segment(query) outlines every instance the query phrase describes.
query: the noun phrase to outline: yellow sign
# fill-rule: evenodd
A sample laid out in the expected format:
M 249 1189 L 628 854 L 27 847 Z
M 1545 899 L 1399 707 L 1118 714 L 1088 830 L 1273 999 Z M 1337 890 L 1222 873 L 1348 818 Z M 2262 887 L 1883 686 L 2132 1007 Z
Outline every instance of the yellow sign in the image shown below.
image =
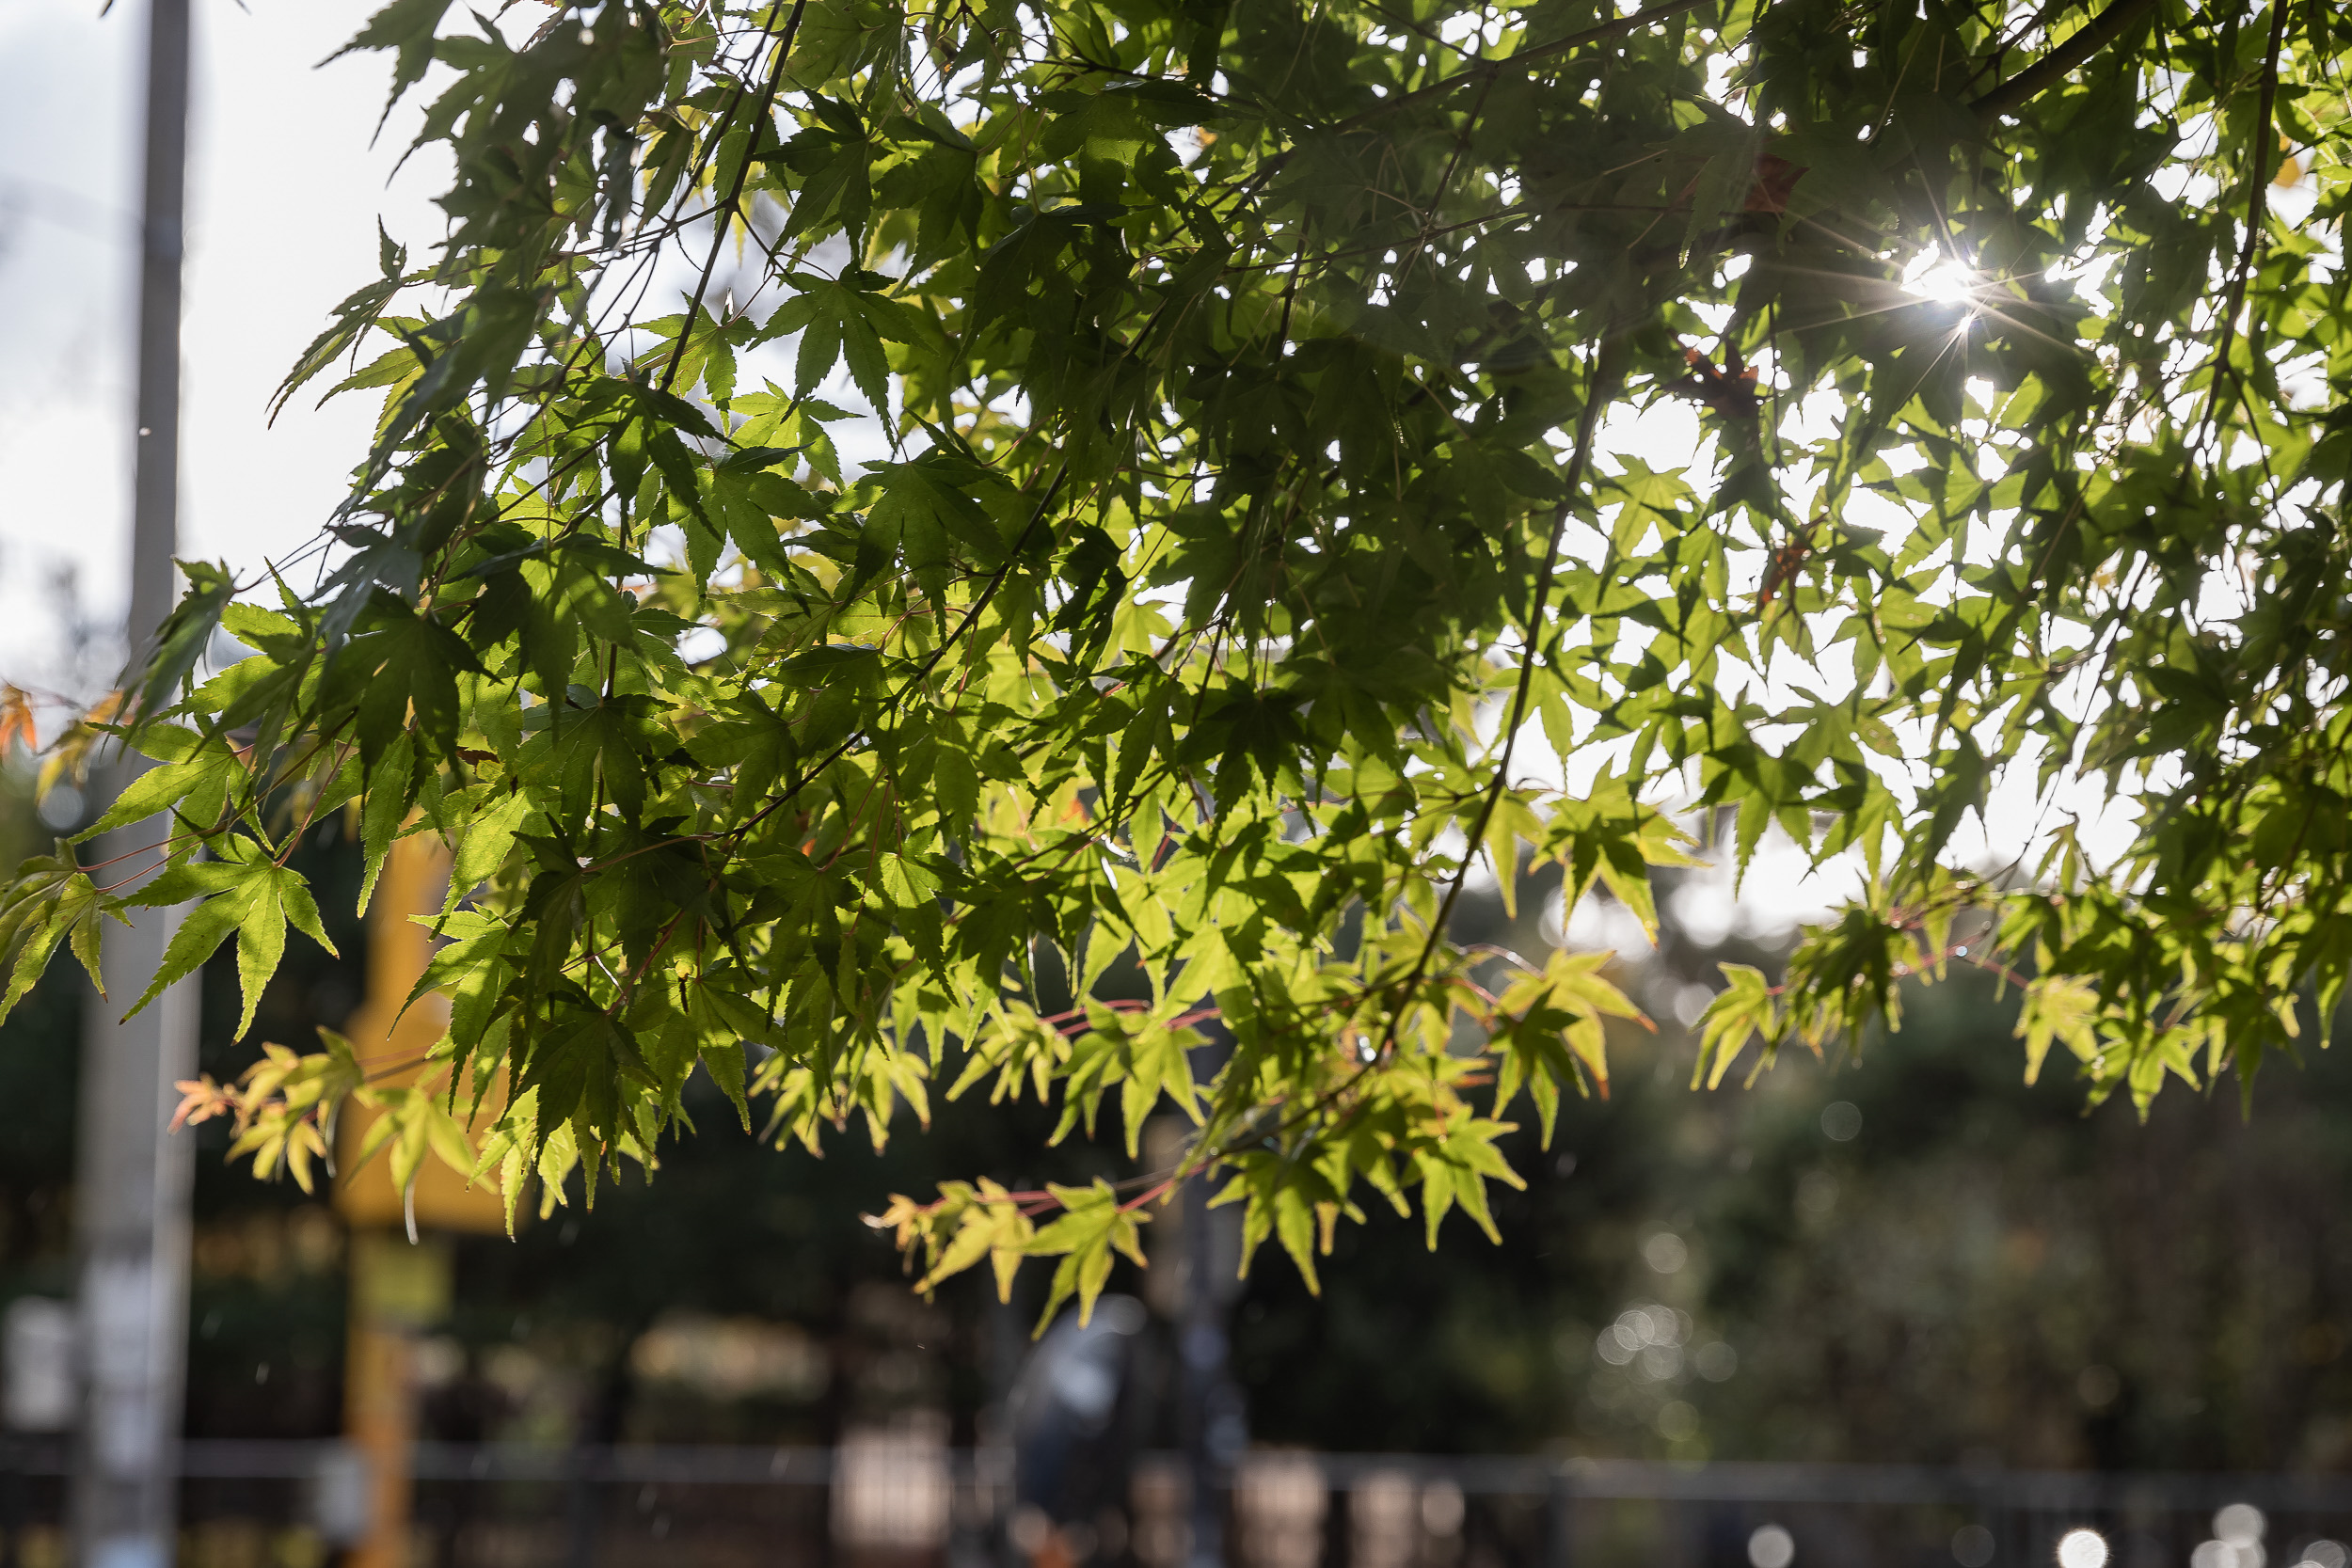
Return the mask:
M 430 992 L 402 1012 L 402 1005 L 430 959 L 436 942 L 429 930 L 408 917 L 439 911 L 449 878 L 449 856 L 437 836 L 422 832 L 395 841 L 387 855 L 370 912 L 367 995 L 344 1030 L 373 1086 L 405 1086 L 420 1076 L 425 1055 L 448 1029 L 448 1007 L 443 998 Z M 409 1196 L 394 1187 L 384 1150 L 360 1165 L 356 1159 L 376 1113 L 352 1103 L 339 1117 L 337 1209 L 354 1229 L 406 1227 L 411 1218 Z M 413 1193 L 413 1218 L 416 1228 L 503 1233 L 505 1211 L 494 1180 L 469 1182 L 436 1157 L 428 1156 L 418 1167 Z

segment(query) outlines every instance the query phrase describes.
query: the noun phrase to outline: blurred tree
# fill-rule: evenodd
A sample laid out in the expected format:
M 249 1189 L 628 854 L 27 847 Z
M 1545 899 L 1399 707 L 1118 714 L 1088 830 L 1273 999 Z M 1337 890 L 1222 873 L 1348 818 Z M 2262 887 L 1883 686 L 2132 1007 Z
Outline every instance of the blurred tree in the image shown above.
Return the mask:
M 1236 1349 L 1257 1432 L 1271 1440 L 1341 1449 L 1510 1451 L 1543 1446 L 1593 1454 L 2187 1469 L 2334 1467 L 2351 1457 L 2352 1251 L 2341 1197 L 2352 1175 L 2352 1070 L 2329 1054 L 2259 1092 L 2249 1118 L 2231 1096 L 2167 1097 L 2143 1127 L 2122 1106 L 2086 1114 L 2072 1087 L 2021 1085 L 2003 1051 L 2018 1008 L 1986 979 L 1914 996 L 1904 1027 L 1846 1061 L 1785 1063 L 1749 1092 L 1692 1096 L 1680 1085 L 1694 1041 L 1620 1041 L 1613 1101 L 1567 1112 L 1552 1159 L 1516 1146 L 1531 1186 L 1497 1203 L 1511 1248 L 1448 1234 L 1429 1259 L 1414 1226 L 1379 1219 L 1343 1239 L 1320 1300 L 1283 1272 L 1260 1277 L 1242 1308 Z
M 325 1436 L 339 1431 L 342 1310 L 340 1229 L 325 1204 L 289 1185 L 257 1184 L 222 1160 L 231 1140 L 225 1124 L 183 1132 L 201 1142 L 195 1197 L 187 1430 L 191 1435 Z M 0 1027 L 0 1090 L 12 1113 L 0 1120 L 0 1298 L 28 1293 L 65 1297 L 72 1291 L 71 1212 L 81 1008 L 95 1001 L 79 974 L 61 971 L 47 975 Z M 313 946 L 291 953 L 262 998 L 260 1014 L 272 1030 L 298 1037 L 343 1021 L 359 981 L 352 965 Z M 208 967 L 199 1033 L 200 1061 L 209 1071 L 233 1077 L 254 1054 L 234 1039 L 236 972 L 232 954 L 223 954 Z M 23 852 L 48 832 L 34 811 L 32 774 L 17 766 L 0 766 L 0 847 Z M 357 883 L 359 857 L 329 832 L 299 849 L 295 863 L 326 888 Z M 336 936 L 356 934 L 346 889 Z
M 0 1101 L 14 1110 L 0 1120 L 0 1293 L 65 1296 L 72 1291 L 70 1194 L 78 1069 L 79 993 L 87 989 L 79 975 L 61 973 L 42 982 L 0 1025 Z M 0 746 L 0 856 L 19 858 L 35 851 L 47 832 L 34 810 L 34 781 L 29 770 L 7 764 L 7 749 Z
M 1570 1105 L 1549 1153 L 1525 1128 L 1503 1144 L 1531 1184 L 1497 1199 L 1509 1248 L 1450 1228 L 1430 1259 L 1417 1222 L 1382 1216 L 1341 1234 L 1320 1299 L 1285 1268 L 1258 1267 L 1238 1313 L 1236 1355 L 1257 1436 L 1334 1449 L 1481 1452 L 1558 1446 L 1598 1453 L 2230 1468 L 2338 1465 L 2352 1455 L 2352 1251 L 2340 1199 L 2352 1176 L 2352 1071 L 2328 1053 L 2257 1091 L 2250 1122 L 2229 1095 L 2160 1100 L 2145 1128 L 2116 1105 L 2086 1117 L 2074 1086 L 2021 1084 L 2008 1047 L 2016 1002 L 1959 982 L 1913 996 L 1900 1033 L 1870 1038 L 1848 1063 L 1787 1062 L 1749 1091 L 1692 1096 L 1683 1085 L 1696 1044 L 1677 1029 L 1617 1038 L 1612 1101 Z M 1098 1138 L 1041 1149 L 1050 1113 L 1034 1105 L 943 1105 L 931 1137 L 781 1157 L 736 1128 L 719 1087 L 699 1078 L 686 1098 L 704 1132 L 666 1152 L 658 1179 L 608 1185 L 594 1209 L 461 1245 L 459 1315 L 426 1424 L 433 1436 L 825 1442 L 904 1390 L 954 1414 L 961 1441 L 993 1393 L 1001 1323 L 986 1291 L 949 1286 L 915 1333 L 873 1303 L 905 1284 L 895 1250 L 859 1216 L 947 1171 L 984 1172 L 1015 1188 L 1131 1175 L 1114 1106 Z M 290 1185 L 255 1185 L 223 1162 L 228 1132 L 209 1124 L 200 1166 L 189 1429 L 199 1435 L 326 1435 L 338 1429 L 342 1276 L 330 1214 Z M 19 1113 L 0 1125 L 0 1291 L 63 1291 L 78 980 L 60 972 L 0 1032 L 0 1077 Z M 710 1399 L 646 1381 L 629 1354 L 647 1327 L 678 1313 L 804 1326 L 824 1368 L 813 1398 Z M 358 986 L 350 962 L 295 951 L 262 1003 L 276 1030 L 340 1021 Z M 1660 956 L 1619 973 L 1631 994 L 1661 999 L 1722 958 L 1777 966 L 1772 944 L 1708 947 L 1668 920 Z M 1478 888 L 1456 912 L 1460 939 L 1540 951 L 1554 879 L 1531 873 L 1515 920 Z M 232 1041 L 232 973 L 226 954 L 207 978 L 206 1066 L 232 1077 L 253 1054 Z M 1629 1311 L 1681 1311 L 1670 1356 L 1613 1362 L 1597 1345 Z M 0 834 L 32 832 L 24 775 L 0 769 Z M 324 843 L 302 863 L 323 886 L 358 874 L 357 847 Z M 1661 1274 L 1646 1254 L 1661 1233 L 1682 1244 L 1681 1266 Z M 1842 1102 L 1859 1113 L 1854 1137 L 1830 1137 L 1823 1112 Z

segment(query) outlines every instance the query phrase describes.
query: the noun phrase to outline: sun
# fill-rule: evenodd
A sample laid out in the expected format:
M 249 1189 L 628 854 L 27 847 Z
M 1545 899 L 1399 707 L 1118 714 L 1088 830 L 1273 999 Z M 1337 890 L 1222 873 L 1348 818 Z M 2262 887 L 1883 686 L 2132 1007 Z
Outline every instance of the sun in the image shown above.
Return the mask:
M 1935 250 L 1924 251 L 1905 268 L 1901 285 L 1908 293 L 1935 303 L 1968 307 L 1974 312 L 1987 283 L 1982 274 L 1963 261 Z

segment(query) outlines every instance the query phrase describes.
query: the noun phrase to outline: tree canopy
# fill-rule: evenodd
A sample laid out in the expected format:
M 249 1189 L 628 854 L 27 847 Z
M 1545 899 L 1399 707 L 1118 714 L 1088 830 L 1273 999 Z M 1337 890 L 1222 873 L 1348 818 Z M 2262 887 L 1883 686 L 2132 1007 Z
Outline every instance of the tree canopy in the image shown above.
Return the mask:
M 149 995 L 235 936 L 247 1021 L 293 927 L 322 935 L 292 849 L 332 813 L 356 818 L 372 870 L 401 834 L 439 834 L 455 863 L 431 972 L 452 1015 L 423 1087 L 389 1091 L 335 1038 L 190 1101 L 240 1118 L 240 1151 L 305 1180 L 339 1103 L 377 1101 L 401 1180 L 432 1150 L 518 1195 L 657 1152 L 698 1064 L 786 1143 L 968 1091 L 1057 1101 L 1062 1133 L 1172 1106 L 1198 1125 L 1181 1167 L 1122 1190 L 954 1184 L 886 1215 L 929 1284 L 983 1261 L 1057 1259 L 1050 1297 L 1088 1304 L 1173 1179 L 1209 1168 L 1304 1273 L 1361 1200 L 1488 1220 L 1504 1117 L 1607 1087 L 1606 1028 L 1639 1016 L 1591 953 L 1532 963 L 1452 943 L 1447 917 L 1473 875 L 1513 886 L 1532 858 L 1654 920 L 1646 868 L 1717 848 L 1744 864 L 1771 831 L 1858 873 L 1865 892 L 1769 977 L 1734 968 L 1703 1020 L 1698 1081 L 1893 1020 L 1905 978 L 1980 962 L 2024 989 L 2027 1071 L 2062 1045 L 2099 1098 L 2253 1070 L 2333 1012 L 2352 959 L 2346 840 L 2352 337 L 2340 249 L 2352 14 L 2331 4 L 1937 0 L 599 0 L 453 17 L 446 0 L 393 0 L 350 45 L 384 53 L 452 167 L 444 238 L 393 237 L 282 388 L 381 398 L 375 438 L 311 551 L 253 570 L 189 564 L 187 594 L 124 689 L 59 743 L 59 768 L 111 734 L 155 761 L 91 832 L 172 812 L 163 860 L 103 864 L 69 844 L 20 869 L 2 912 L 13 1004 L 62 944 L 88 959 L 111 909 L 194 902 Z M 1981 820 L 2000 789 L 2042 813 L 1995 864 Z M 2096 808 L 2130 829 L 2109 854 L 2075 820 Z M 255 652 L 208 675 L 216 627 Z

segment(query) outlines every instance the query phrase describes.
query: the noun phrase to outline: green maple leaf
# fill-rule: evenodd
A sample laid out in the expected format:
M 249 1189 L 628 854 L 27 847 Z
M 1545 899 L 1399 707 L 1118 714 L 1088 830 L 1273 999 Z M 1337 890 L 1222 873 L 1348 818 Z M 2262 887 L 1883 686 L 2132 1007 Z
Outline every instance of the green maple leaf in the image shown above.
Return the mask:
M 125 1017 L 140 1012 L 172 983 L 195 972 L 230 935 L 235 934 L 242 1005 L 235 1037 L 242 1038 L 250 1028 L 259 999 L 282 958 L 288 924 L 334 954 L 308 884 L 302 875 L 276 863 L 259 841 L 239 834 L 218 841 L 214 847 L 228 858 L 211 863 L 183 863 L 161 873 L 122 901 L 127 905 L 162 909 L 194 899 L 166 947 L 161 967 Z

